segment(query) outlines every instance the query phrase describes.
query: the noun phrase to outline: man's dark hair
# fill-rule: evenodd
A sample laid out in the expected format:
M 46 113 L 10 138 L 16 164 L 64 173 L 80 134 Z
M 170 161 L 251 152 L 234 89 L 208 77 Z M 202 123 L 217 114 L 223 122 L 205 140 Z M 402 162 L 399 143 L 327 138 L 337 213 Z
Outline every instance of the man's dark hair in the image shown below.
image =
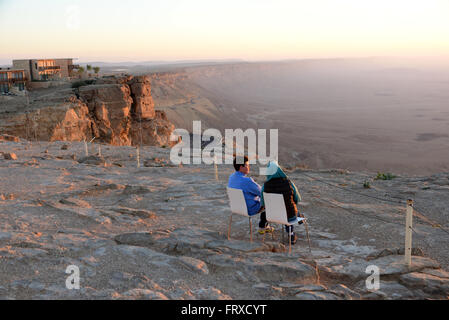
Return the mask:
M 240 167 L 244 166 L 246 162 L 250 161 L 249 160 L 247 156 L 235 156 L 233 161 L 233 165 L 235 169 L 235 171 L 239 171 L 240 169 Z

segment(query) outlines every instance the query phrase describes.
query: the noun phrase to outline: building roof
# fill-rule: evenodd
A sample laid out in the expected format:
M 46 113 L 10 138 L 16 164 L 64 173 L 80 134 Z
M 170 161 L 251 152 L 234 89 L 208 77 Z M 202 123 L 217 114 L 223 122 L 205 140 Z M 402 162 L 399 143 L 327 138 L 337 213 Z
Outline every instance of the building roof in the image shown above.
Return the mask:
M 73 60 L 77 60 L 79 58 L 34 58 L 30 59 L 15 59 L 11 60 L 14 62 L 15 61 L 22 61 L 39 60 L 71 60 L 69 59 Z
M 25 69 L 9 68 L 1 68 L 0 66 L 0 72 L 16 71 L 25 71 Z

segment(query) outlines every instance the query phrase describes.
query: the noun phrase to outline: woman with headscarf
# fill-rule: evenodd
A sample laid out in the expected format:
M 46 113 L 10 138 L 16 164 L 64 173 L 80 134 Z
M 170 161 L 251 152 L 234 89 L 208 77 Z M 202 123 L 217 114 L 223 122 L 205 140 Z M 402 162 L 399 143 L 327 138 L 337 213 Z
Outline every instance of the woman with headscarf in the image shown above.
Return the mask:
M 301 196 L 293 182 L 291 182 L 276 161 L 270 161 L 267 170 L 267 179 L 262 188 L 261 193 L 261 206 L 264 206 L 264 202 L 263 195 L 264 192 L 269 193 L 283 194 L 284 200 L 285 205 L 287 213 L 287 219 L 289 222 L 293 222 L 297 221 L 298 214 L 297 203 L 301 200 Z M 296 243 L 296 236 L 293 230 L 293 225 L 289 226 L 286 226 L 287 233 L 290 235 L 292 244 Z M 297 223 L 301 224 L 304 222 L 300 221 Z

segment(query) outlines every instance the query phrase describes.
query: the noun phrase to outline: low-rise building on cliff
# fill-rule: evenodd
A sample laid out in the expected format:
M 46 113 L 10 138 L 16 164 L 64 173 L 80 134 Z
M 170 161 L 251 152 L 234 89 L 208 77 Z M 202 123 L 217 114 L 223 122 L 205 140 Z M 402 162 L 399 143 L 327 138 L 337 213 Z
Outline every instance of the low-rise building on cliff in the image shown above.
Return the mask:
M 74 70 L 80 66 L 73 64 L 73 58 L 65 58 L 63 59 L 31 59 L 13 60 L 13 67 L 19 69 L 25 70 L 26 76 L 29 81 L 40 81 L 55 80 L 68 79 L 74 75 Z
M 0 94 L 9 92 L 12 87 L 16 87 L 18 91 L 23 91 L 25 88 L 25 83 L 27 79 L 25 74 L 25 70 L 22 69 L 0 68 Z

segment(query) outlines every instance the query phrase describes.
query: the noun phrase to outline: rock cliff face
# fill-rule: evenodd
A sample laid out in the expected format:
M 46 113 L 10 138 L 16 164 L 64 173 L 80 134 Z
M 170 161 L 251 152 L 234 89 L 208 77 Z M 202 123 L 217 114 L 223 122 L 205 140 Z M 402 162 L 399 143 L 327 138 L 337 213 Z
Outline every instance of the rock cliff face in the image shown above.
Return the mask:
M 170 136 L 174 129 L 174 125 L 168 121 L 163 111 L 155 111 L 151 91 L 150 79 L 146 76 L 129 76 L 119 78 L 113 77 L 97 80 L 95 84 L 82 86 L 74 90 L 64 89 L 39 97 L 32 102 L 31 107 L 23 113 L 15 112 L 1 115 L 0 124 L 0 132 L 30 139 L 56 141 L 54 140 L 75 141 L 90 140 L 95 137 L 96 141 L 116 145 L 171 145 Z

